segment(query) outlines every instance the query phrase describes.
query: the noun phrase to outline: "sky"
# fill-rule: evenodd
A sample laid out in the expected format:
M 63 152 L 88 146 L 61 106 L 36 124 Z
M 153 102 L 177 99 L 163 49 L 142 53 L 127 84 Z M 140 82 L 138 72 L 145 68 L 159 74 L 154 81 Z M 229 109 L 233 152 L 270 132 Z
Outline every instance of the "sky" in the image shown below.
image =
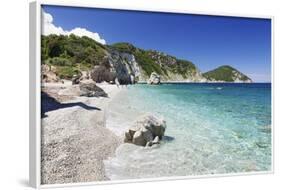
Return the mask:
M 43 6 L 42 17 L 42 34 L 59 34 L 68 35 L 72 33 L 79 36 L 87 36 L 103 44 L 111 44 L 119 42 L 128 42 L 139 48 L 157 50 L 174 56 L 178 58 L 188 60 L 192 62 L 198 67 L 201 72 L 206 72 L 222 65 L 230 65 L 250 77 L 255 82 L 271 82 L 271 23 L 270 19 L 230 17 L 184 14 L 179 14 L 116 10 L 89 8 L 68 7 L 56 6 Z

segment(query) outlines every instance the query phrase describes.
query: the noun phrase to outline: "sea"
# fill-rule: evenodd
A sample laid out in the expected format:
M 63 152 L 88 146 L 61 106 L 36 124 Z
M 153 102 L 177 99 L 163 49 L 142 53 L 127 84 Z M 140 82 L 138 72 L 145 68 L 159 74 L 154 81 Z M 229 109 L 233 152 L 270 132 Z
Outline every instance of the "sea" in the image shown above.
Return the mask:
M 151 85 L 143 84 L 130 85 L 124 88 L 111 102 L 106 113 L 106 126 L 117 135 L 123 137 L 125 132 L 141 115 L 149 113 L 166 120 L 167 126 L 164 137 L 160 144 L 149 147 L 142 147 L 127 143 L 123 143 L 118 147 L 114 156 L 104 161 L 106 174 L 111 180 L 136 179 L 167 177 L 243 173 L 265 171 L 272 171 L 272 148 L 271 91 L 271 83 L 182 83 L 174 84 Z

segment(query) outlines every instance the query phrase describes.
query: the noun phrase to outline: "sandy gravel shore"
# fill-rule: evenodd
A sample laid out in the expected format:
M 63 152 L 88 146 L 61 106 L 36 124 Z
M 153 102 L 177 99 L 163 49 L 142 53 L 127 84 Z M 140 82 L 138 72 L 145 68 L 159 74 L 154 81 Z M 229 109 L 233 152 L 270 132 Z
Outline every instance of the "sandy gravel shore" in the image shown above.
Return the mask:
M 75 91 L 78 87 L 72 86 L 67 82 L 63 84 L 47 84 L 43 86 L 42 103 L 42 125 L 41 131 L 42 135 L 41 144 L 41 169 L 42 167 L 41 180 L 42 184 L 59 184 L 63 183 L 84 182 L 108 180 L 105 174 L 103 160 L 114 155 L 115 149 L 121 144 L 121 139 L 114 134 L 104 126 L 105 111 L 110 100 L 121 90 L 114 85 L 104 84 L 97 84 L 101 87 L 108 93 L 109 98 L 81 97 L 75 95 Z

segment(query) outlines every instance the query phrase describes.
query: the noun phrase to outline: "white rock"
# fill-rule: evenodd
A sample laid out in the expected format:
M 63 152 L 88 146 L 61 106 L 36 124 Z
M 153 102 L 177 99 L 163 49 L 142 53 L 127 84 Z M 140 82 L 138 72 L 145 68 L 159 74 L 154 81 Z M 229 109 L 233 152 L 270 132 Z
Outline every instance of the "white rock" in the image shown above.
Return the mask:
M 106 92 L 101 88 L 97 86 L 95 82 L 92 80 L 84 80 L 79 83 L 79 87 L 80 91 L 81 91 L 80 96 L 95 97 L 106 97 L 108 96 Z
M 146 147 L 149 147 L 153 145 L 154 144 L 150 141 L 146 143 Z
M 141 130 L 143 136 L 146 142 L 149 142 L 153 140 L 153 135 L 151 131 L 144 127 L 142 127 Z
M 132 141 L 132 137 L 129 131 L 125 132 L 125 137 L 124 142 L 131 142 Z
M 146 82 L 149 84 L 160 84 L 161 82 L 160 77 L 156 72 L 152 72 L 148 81 Z
M 156 136 L 152 142 L 152 144 L 159 144 L 160 142 L 159 136 Z
M 162 138 L 164 135 L 166 127 L 166 123 L 165 120 L 159 118 L 153 115 L 149 115 L 145 115 L 138 118 L 134 125 L 128 129 L 128 130 L 125 134 L 124 142 L 130 142 L 137 145 L 146 146 L 150 146 L 153 144 L 159 144 L 159 142 Z
M 132 143 L 136 145 L 145 146 L 146 144 L 146 142 L 143 136 L 141 131 L 136 131 L 133 137 Z
M 136 123 L 137 126 L 142 127 L 142 126 L 151 131 L 153 136 L 159 136 L 160 140 L 161 139 L 165 132 L 166 126 L 166 121 L 153 115 L 144 115 L 139 118 Z

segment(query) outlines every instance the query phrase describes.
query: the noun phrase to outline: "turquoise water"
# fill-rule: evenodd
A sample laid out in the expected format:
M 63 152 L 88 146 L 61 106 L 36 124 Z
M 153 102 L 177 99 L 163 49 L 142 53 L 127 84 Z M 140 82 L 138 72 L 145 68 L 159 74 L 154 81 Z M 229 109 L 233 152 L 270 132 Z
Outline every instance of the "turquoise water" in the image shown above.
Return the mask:
M 159 146 L 155 146 L 151 148 L 145 148 L 126 143 L 121 145 L 116 152 L 116 156 L 105 161 L 106 175 L 113 180 L 124 179 L 178 176 L 184 176 L 208 174 L 215 174 L 236 173 L 256 171 L 266 171 L 271 170 L 271 84 L 166 84 L 155 86 L 141 84 L 129 86 L 114 98 L 110 105 L 107 115 L 107 127 L 111 129 L 119 135 L 123 135 L 123 132 L 135 121 L 138 116 L 148 112 L 163 117 L 167 122 L 167 128 L 164 139 Z

